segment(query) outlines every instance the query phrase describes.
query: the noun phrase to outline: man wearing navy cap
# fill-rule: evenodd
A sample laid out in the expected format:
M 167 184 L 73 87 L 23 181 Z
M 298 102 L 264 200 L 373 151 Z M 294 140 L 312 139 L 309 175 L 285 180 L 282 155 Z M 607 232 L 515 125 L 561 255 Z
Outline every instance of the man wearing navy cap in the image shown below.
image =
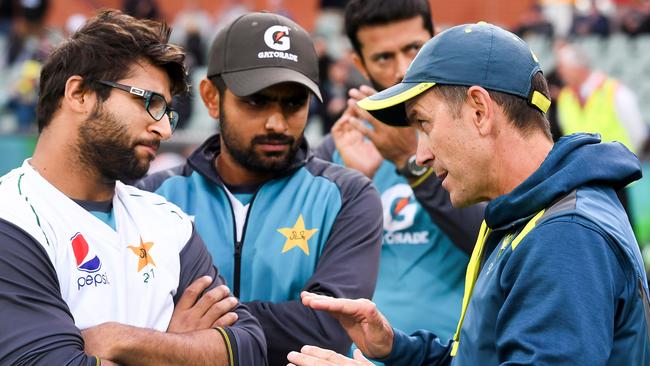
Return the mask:
M 615 194 L 616 190 L 641 177 L 639 162 L 621 143 L 601 143 L 598 135 L 576 134 L 552 142 L 545 113 L 550 104 L 548 89 L 535 56 L 520 38 L 496 26 L 482 23 L 457 26 L 433 38 L 422 48 L 400 84 L 360 101 L 359 105 L 381 120 L 396 125 L 414 125 L 419 131 L 417 163 L 431 167 L 449 193 L 454 206 L 461 207 L 480 201 L 490 201 L 467 272 L 464 301 L 457 330 L 451 341 L 443 341 L 430 332 L 418 331 L 409 336 L 392 327 L 369 300 L 334 299 L 312 293 L 302 293 L 303 304 L 315 309 L 328 311 L 338 318 L 364 354 L 390 365 L 547 365 L 554 364 L 597 365 L 650 365 L 648 289 L 639 250 L 627 217 Z M 304 347 L 301 352 L 288 355 L 293 365 L 371 365 L 358 350 L 354 360 L 317 347 Z
M 376 283 L 382 234 L 382 212 L 380 199 L 370 180 L 358 173 L 313 157 L 303 136 L 311 94 L 320 99 L 317 58 L 313 43 L 307 32 L 289 19 L 272 13 L 251 13 L 239 17 L 217 35 L 211 49 L 207 77 L 200 84 L 201 97 L 211 116 L 220 120 L 220 133 L 208 138 L 189 158 L 186 165 L 147 178 L 141 185 L 166 197 L 194 217 L 194 222 L 232 291 L 261 323 L 268 343 L 268 360 L 270 365 L 285 365 L 287 352 L 300 349 L 304 344 L 314 344 L 344 352 L 350 348 L 351 341 L 339 323 L 328 314 L 304 307 L 300 301 L 300 291 L 309 291 L 336 297 L 371 297 Z

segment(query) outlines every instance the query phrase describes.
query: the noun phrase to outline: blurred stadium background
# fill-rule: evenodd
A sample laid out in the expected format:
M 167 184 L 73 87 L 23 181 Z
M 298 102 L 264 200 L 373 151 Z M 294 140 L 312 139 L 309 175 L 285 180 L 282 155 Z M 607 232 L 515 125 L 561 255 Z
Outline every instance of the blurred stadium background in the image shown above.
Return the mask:
M 175 99 L 175 106 L 181 113 L 181 126 L 171 140 L 163 144 L 160 155 L 151 169 L 160 169 L 180 163 L 186 153 L 217 129 L 217 123 L 206 114 L 197 95 L 197 83 L 205 74 L 205 66 L 212 38 L 219 28 L 245 11 L 266 10 L 282 14 L 294 19 L 313 34 L 321 62 L 321 87 L 326 101 L 322 104 L 315 102 L 312 106 L 306 135 L 312 145 L 317 143 L 342 111 L 348 88 L 359 85 L 364 80 L 353 68 L 350 57 L 350 46 L 344 34 L 342 16 L 346 0 L 175 0 L 0 0 L 0 46 L 4 51 L 0 57 L 0 173 L 4 174 L 21 163 L 33 150 L 37 134 L 34 117 L 41 63 L 53 48 L 97 10 L 104 7 L 121 9 L 135 16 L 164 20 L 174 27 L 172 39 L 187 50 L 192 86 L 190 96 Z M 568 41 L 579 46 L 595 67 L 620 80 L 637 95 L 645 123 L 650 123 L 650 9 L 650 0 L 455 0 L 451 6 L 448 1 L 430 0 L 436 28 L 442 30 L 453 25 L 483 20 L 508 28 L 526 39 L 538 57 L 547 76 L 554 75 L 555 64 L 554 47 L 558 42 Z M 650 259 L 650 143 L 639 154 L 644 166 L 645 178 L 630 187 L 630 201 L 634 227 L 648 265 Z

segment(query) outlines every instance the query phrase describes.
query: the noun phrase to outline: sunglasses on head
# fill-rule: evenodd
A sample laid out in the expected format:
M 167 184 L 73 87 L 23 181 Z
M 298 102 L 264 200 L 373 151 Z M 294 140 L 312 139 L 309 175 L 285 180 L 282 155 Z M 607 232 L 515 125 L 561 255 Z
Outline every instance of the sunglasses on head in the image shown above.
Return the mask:
M 160 121 L 166 113 L 169 120 L 171 129 L 173 133 L 177 126 L 179 117 L 178 113 L 169 107 L 163 95 L 152 91 L 139 88 L 119 83 L 103 80 L 99 80 L 98 83 L 125 91 L 142 98 L 145 100 L 145 108 L 149 114 L 155 121 Z

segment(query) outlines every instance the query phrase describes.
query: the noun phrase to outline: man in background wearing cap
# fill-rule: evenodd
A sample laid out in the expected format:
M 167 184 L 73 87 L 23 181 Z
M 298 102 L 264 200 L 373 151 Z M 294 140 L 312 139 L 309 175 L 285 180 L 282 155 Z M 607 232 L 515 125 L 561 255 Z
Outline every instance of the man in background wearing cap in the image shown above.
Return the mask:
M 413 128 L 396 128 L 383 124 L 356 105 L 357 101 L 377 92 L 372 88 L 364 85 L 359 88 L 351 89 L 348 107 L 321 145 L 314 152 L 316 156 L 359 170 L 372 179 L 381 194 L 384 208 L 384 233 L 378 281 L 373 299 L 393 325 L 409 333 L 423 328 L 445 338 L 453 335 L 461 307 L 465 271 L 483 215 L 483 204 L 461 209 L 453 209 L 447 192 L 442 188 L 432 169 L 414 165 L 417 142 L 417 131 Z M 425 0 L 351 0 L 345 8 L 345 29 L 355 52 L 353 58 L 356 68 L 380 91 L 401 82 L 407 68 L 419 50 L 434 34 L 429 3 Z M 423 318 L 422 313 L 432 314 Z
M 275 365 L 286 364 L 286 354 L 306 344 L 318 344 L 344 353 L 352 343 L 339 323 L 329 315 L 306 308 L 300 302 L 300 291 L 305 290 L 335 297 L 371 297 L 375 286 L 382 231 L 381 202 L 370 180 L 355 172 L 313 157 L 303 136 L 311 93 L 320 98 L 317 58 L 312 40 L 300 26 L 281 16 L 269 13 L 252 13 L 240 17 L 219 33 L 212 46 L 207 79 L 202 80 L 200 87 L 201 96 L 212 117 L 219 118 L 221 133 L 211 137 L 192 155 L 184 166 L 149 177 L 141 185 L 165 196 L 195 218 L 195 224 L 236 297 L 246 304 L 262 325 L 267 338 L 269 363 Z
M 489 365 L 506 364 L 529 365 L 569 364 L 582 365 L 650 365 L 648 288 L 637 243 L 615 190 L 641 177 L 637 158 L 620 143 L 601 143 L 597 135 L 577 134 L 562 138 L 553 146 L 545 113 L 550 103 L 547 86 L 535 56 L 524 42 L 511 33 L 490 24 L 459 25 L 435 37 L 421 49 L 401 83 L 360 102 L 360 106 L 384 122 L 416 126 L 420 132 L 417 155 L 419 164 L 432 167 L 450 193 L 452 204 L 459 207 L 490 199 L 467 273 L 465 295 L 458 329 L 452 340 L 445 343 L 430 332 L 419 331 L 409 336 L 391 327 L 369 300 L 332 299 L 318 294 L 303 293 L 303 303 L 314 309 L 326 310 L 337 316 L 360 349 L 367 355 L 393 365 Z M 304 347 L 301 354 L 292 353 L 287 357 L 295 365 L 352 365 L 369 364 L 357 350 L 354 361 L 318 347 Z

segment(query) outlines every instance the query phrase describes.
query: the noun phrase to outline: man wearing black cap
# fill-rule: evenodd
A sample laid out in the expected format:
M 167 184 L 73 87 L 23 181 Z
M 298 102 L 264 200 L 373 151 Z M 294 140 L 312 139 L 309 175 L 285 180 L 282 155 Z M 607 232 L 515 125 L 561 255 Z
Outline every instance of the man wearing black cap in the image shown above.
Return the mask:
M 456 26 L 431 39 L 420 51 L 400 84 L 360 101 L 359 105 L 381 120 L 396 125 L 413 125 L 419 129 L 417 163 L 431 167 L 450 193 L 452 204 L 459 207 L 491 199 L 468 267 L 463 307 L 456 333 L 448 343 L 423 330 L 409 335 L 392 328 L 369 300 L 335 299 L 317 294 L 303 293 L 303 303 L 313 309 L 329 311 L 338 318 L 366 356 L 377 358 L 389 365 L 549 365 L 554 364 L 595 365 L 650 365 L 648 286 L 639 249 L 627 217 L 614 192 L 640 177 L 640 165 L 635 156 L 620 143 L 601 143 L 598 135 L 580 134 L 566 136 L 553 145 L 545 113 L 550 104 L 548 89 L 535 55 L 520 38 L 498 27 L 484 23 Z M 358 350 L 354 361 L 318 347 L 304 347 L 301 354 L 292 353 L 287 357 L 295 365 L 371 365 Z
M 327 314 L 306 308 L 300 302 L 300 291 L 305 290 L 335 297 L 371 297 L 375 286 L 382 232 L 382 211 L 379 197 L 370 180 L 357 173 L 312 157 L 303 135 L 311 93 L 319 97 L 317 59 L 312 40 L 300 26 L 281 16 L 268 13 L 250 13 L 237 19 L 218 34 L 212 46 L 207 78 L 200 83 L 201 96 L 211 116 L 220 120 L 221 133 L 211 137 L 179 168 L 148 177 L 141 186 L 165 196 L 195 218 L 195 224 L 236 297 L 245 303 L 261 323 L 267 337 L 269 364 L 286 364 L 286 354 L 306 344 L 316 344 L 343 352 L 349 349 L 351 342 L 338 322 Z

